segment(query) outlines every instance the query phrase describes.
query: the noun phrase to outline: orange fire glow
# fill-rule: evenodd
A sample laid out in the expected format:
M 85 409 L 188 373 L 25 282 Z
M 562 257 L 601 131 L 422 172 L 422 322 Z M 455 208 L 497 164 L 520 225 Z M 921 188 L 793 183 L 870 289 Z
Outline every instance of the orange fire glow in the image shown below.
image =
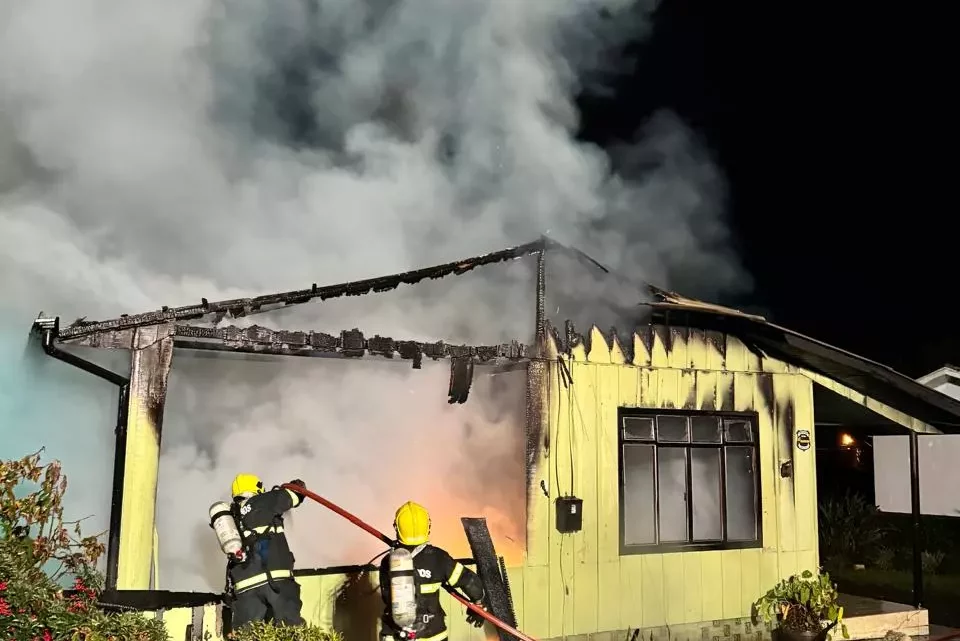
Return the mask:
M 455 558 L 470 558 L 472 554 L 460 520 L 461 517 L 485 517 L 497 554 L 504 557 L 505 564 L 510 567 L 522 564 L 525 545 L 525 524 L 511 519 L 504 512 L 488 506 L 472 510 L 463 505 L 459 505 L 449 498 L 438 497 L 424 504 L 430 512 L 432 525 L 431 543 L 446 550 Z

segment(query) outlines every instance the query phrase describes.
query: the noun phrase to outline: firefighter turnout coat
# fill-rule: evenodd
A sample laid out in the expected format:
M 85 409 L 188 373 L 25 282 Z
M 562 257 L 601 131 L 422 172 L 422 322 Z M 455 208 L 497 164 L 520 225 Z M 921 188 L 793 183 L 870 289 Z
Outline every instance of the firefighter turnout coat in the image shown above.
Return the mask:
M 246 549 L 247 557 L 243 562 L 231 562 L 228 566 L 228 580 L 234 595 L 273 581 L 293 578 L 294 558 L 283 529 L 283 514 L 302 503 L 303 497 L 285 488 L 275 488 L 269 491 L 235 502 L 232 509 Z
M 444 585 L 459 589 L 471 602 L 480 603 L 484 595 L 482 584 L 478 575 L 455 560 L 444 550 L 425 543 L 413 558 L 417 616 L 416 637 L 417 641 L 440 641 L 447 638 L 446 615 L 440 604 L 440 592 Z M 389 555 L 382 560 L 379 569 L 379 578 L 381 595 L 385 605 L 385 610 L 382 622 L 381 638 L 392 634 L 397 639 L 398 628 L 392 619 L 390 609 L 391 605 Z M 414 553 L 420 546 L 402 546 Z

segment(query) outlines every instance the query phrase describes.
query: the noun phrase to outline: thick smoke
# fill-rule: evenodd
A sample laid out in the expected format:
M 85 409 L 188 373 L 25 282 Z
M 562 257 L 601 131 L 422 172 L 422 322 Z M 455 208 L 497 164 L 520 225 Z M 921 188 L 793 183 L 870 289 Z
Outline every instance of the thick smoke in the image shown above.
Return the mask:
M 693 135 L 669 112 L 653 116 L 615 165 L 602 150 L 573 140 L 578 116 L 571 97 L 585 83 L 594 84 L 623 38 L 649 28 L 646 11 L 627 0 L 566 0 L 559 2 L 380 0 L 130 2 L 108 6 L 97 0 L 0 0 L 0 351 L 10 354 L 0 408 L 5 456 L 26 453 L 43 439 L 74 481 L 76 514 L 96 512 L 95 526 L 106 525 L 115 390 L 61 364 L 22 353 L 24 333 L 37 311 L 94 319 L 173 305 L 356 279 L 447 261 L 531 240 L 543 232 L 582 249 L 624 274 L 670 286 L 680 277 L 709 295 L 730 292 L 745 284 L 722 223 L 724 183 Z M 225 496 L 230 476 L 241 470 L 261 473 L 271 484 L 297 477 L 387 529 L 397 502 L 413 497 L 434 508 L 437 536 L 462 545 L 456 516 L 485 512 L 499 542 L 522 537 L 523 485 L 516 375 L 480 376 L 467 406 L 446 406 L 444 367 L 410 371 L 408 363 L 206 360 L 177 354 L 171 382 L 158 503 L 163 588 L 218 588 L 222 571 L 204 520 L 208 503 Z M 244 322 L 335 333 L 350 327 L 400 337 L 485 342 L 529 338 L 532 308 L 528 261 L 368 298 L 320 303 Z M 363 562 L 377 547 L 315 508 L 291 521 L 300 566 Z M 567 308 L 590 298 L 593 277 L 567 280 Z M 640 294 L 627 290 L 616 305 L 635 304 Z

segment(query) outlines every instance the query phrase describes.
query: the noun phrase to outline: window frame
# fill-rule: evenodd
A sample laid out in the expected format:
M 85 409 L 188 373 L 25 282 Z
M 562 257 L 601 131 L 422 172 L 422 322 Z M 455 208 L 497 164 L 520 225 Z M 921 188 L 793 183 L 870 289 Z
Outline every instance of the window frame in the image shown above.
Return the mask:
M 712 411 L 677 409 L 631 408 L 620 407 L 617 414 L 618 484 L 619 556 L 682 552 L 750 549 L 763 548 L 763 514 L 760 454 L 762 441 L 759 426 L 759 414 L 755 411 Z M 681 449 L 687 451 L 686 486 L 690 492 L 692 471 L 690 449 L 699 448 L 719 450 L 721 480 L 720 508 L 724 539 L 726 535 L 727 508 L 726 503 L 726 447 L 752 447 L 754 451 L 754 466 L 756 471 L 754 501 L 756 508 L 756 539 L 745 541 L 712 541 L 702 542 L 639 544 L 625 544 L 625 485 L 624 444 L 653 446 L 654 452 L 654 512 L 657 539 L 660 535 L 660 490 L 658 458 L 657 453 L 660 448 Z M 753 443 L 727 443 L 721 439 L 721 443 L 660 442 L 654 433 L 654 441 L 630 440 L 624 439 L 624 418 L 655 418 L 659 416 L 682 416 L 688 419 L 703 416 L 721 419 L 733 419 L 748 420 L 752 425 L 754 436 Z M 693 502 L 688 499 L 686 513 L 688 530 L 692 539 L 693 517 Z

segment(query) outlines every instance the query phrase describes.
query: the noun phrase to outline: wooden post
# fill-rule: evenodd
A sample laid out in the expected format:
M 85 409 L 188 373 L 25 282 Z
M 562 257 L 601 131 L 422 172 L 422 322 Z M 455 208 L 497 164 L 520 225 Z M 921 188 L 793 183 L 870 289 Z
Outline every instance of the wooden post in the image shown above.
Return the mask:
M 144 590 L 151 589 L 154 542 L 156 497 L 163 414 L 174 344 L 172 323 L 135 329 L 132 342 L 130 383 L 124 458 L 123 493 L 120 520 L 120 539 L 117 578 L 117 589 Z

